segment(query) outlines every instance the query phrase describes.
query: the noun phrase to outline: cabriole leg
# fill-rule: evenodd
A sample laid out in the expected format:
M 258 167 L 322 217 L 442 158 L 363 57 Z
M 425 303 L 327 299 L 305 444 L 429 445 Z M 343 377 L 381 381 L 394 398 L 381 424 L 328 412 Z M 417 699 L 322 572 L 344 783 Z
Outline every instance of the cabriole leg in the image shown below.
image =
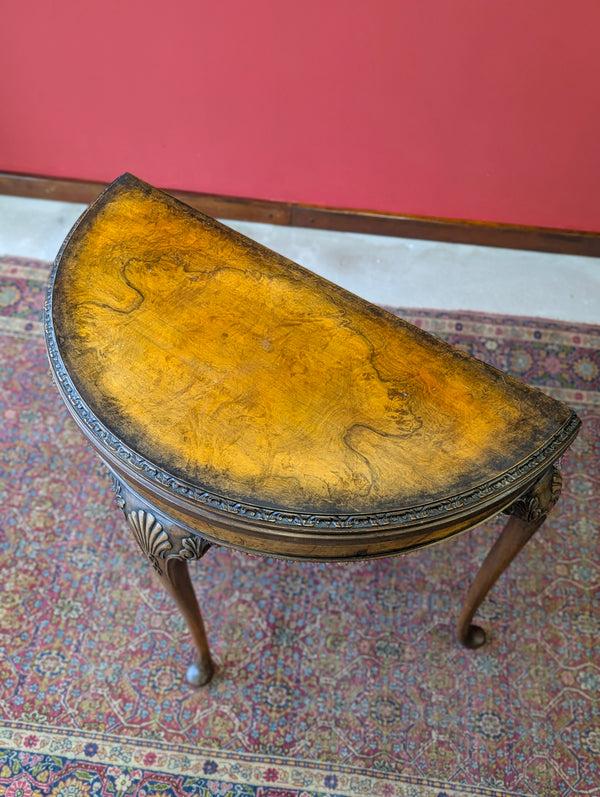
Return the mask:
M 562 480 L 558 468 L 552 467 L 522 496 L 505 511 L 510 517 L 499 537 L 484 561 L 471 586 L 458 622 L 457 636 L 460 642 L 468 648 L 478 648 L 486 642 L 486 632 L 472 622 L 475 613 L 496 581 L 529 540 L 541 526 L 560 495 Z
M 189 666 L 186 675 L 187 682 L 195 686 L 203 686 L 211 680 L 214 673 L 214 668 L 206 635 L 202 616 L 192 584 L 190 580 L 187 561 L 181 558 L 170 558 L 165 563 L 164 569 L 158 574 L 159 578 L 179 609 L 193 638 L 198 654 L 198 662 Z
M 198 663 L 189 667 L 186 676 L 188 682 L 195 686 L 202 686 L 210 681 L 214 673 L 214 669 L 199 605 L 188 573 L 188 560 L 201 558 L 210 546 L 209 542 L 197 534 L 180 528 L 165 515 L 154 508 L 112 473 L 116 496 L 116 501 L 124 514 L 139 546 L 152 565 L 160 581 L 172 598 L 180 611 L 193 638 L 198 654 Z

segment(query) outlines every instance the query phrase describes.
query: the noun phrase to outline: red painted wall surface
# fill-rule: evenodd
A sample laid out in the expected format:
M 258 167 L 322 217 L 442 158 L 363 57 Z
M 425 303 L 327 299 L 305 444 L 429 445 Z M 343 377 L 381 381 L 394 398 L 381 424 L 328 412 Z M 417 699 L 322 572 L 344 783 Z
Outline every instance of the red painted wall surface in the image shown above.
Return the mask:
M 160 186 L 214 193 L 400 213 L 594 230 L 600 230 L 600 4 L 597 0 L 363 0 L 169 0 L 24 0 L 4 5 L 0 25 L 0 170 L 108 181 L 126 169 Z

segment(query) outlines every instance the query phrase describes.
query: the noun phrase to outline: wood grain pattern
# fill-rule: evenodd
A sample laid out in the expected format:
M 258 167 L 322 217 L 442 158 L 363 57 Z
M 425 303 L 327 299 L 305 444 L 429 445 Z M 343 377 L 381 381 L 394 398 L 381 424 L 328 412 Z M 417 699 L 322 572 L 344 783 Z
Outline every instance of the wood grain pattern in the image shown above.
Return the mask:
M 54 321 L 68 372 L 92 411 L 132 449 L 165 470 L 234 500 L 299 511 L 365 513 L 415 505 L 458 493 L 501 474 L 543 445 L 569 419 L 570 409 L 454 349 L 130 177 L 125 177 L 99 202 L 72 235 L 61 258 L 55 284 Z

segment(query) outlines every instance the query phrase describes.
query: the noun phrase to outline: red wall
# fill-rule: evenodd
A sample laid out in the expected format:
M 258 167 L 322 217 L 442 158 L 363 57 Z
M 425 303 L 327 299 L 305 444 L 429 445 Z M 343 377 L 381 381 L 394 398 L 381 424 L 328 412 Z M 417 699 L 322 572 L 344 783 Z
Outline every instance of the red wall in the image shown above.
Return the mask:
M 421 215 L 600 230 L 600 2 L 594 0 L 218 0 L 23 0 L 4 4 L 0 25 L 0 170 L 108 181 L 126 169 L 157 185 L 204 192 Z

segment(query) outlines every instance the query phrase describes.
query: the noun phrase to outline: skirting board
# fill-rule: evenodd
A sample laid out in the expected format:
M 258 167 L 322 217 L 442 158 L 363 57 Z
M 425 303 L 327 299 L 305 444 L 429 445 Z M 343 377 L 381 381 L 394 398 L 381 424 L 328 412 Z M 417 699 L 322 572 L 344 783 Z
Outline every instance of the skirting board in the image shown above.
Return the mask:
M 365 211 L 314 206 L 291 203 L 164 189 L 170 194 L 212 217 L 292 226 L 428 240 L 596 257 L 600 257 L 600 233 L 540 227 L 531 227 L 506 224 L 412 216 Z M 105 188 L 106 183 L 4 172 L 0 172 L 0 194 L 89 204 Z

